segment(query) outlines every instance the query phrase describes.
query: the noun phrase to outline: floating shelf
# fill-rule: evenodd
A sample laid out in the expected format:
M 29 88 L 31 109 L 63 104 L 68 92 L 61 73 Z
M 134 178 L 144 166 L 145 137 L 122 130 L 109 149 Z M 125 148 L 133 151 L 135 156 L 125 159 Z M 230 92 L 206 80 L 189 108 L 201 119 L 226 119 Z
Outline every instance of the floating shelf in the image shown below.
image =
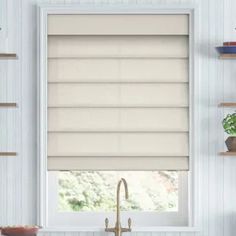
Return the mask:
M 236 54 L 220 54 L 219 58 L 222 59 L 236 59 Z
M 222 102 L 224 103 L 220 103 L 219 106 L 220 107 L 236 107 L 236 102 Z
M 227 151 L 225 152 L 220 152 L 220 155 L 225 156 L 236 156 L 236 152 L 231 152 Z
M 15 152 L 0 152 L 0 156 L 15 156 L 18 154 Z
M 3 107 L 17 107 L 17 103 L 0 103 L 0 108 Z
M 0 59 L 17 59 L 17 54 L 13 53 L 0 53 Z

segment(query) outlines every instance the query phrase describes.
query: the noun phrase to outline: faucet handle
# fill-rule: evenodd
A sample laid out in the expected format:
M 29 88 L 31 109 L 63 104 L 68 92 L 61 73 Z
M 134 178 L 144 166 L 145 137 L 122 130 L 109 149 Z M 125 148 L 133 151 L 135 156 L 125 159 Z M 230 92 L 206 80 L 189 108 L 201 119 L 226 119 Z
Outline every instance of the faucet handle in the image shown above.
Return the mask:
M 108 218 L 105 218 L 105 224 L 106 230 L 108 227 L 109 222 Z
M 128 218 L 128 226 L 130 230 L 131 228 L 131 222 L 132 224 L 131 218 Z
M 121 228 L 121 232 L 131 232 L 132 231 L 131 226 L 131 222 L 132 224 L 131 219 L 132 218 L 128 218 L 128 228 Z

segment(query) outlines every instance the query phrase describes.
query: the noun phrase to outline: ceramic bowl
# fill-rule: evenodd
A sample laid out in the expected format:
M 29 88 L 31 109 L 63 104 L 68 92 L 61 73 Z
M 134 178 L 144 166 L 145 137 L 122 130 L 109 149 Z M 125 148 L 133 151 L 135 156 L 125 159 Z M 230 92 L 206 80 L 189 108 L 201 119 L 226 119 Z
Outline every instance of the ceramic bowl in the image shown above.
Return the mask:
M 236 46 L 236 42 L 234 41 L 230 41 L 228 42 L 224 42 L 223 45 L 226 46 Z
M 218 53 L 223 54 L 235 54 L 236 52 L 236 46 L 218 46 L 217 48 L 216 46 L 216 51 L 217 49 Z
M 0 228 L 0 229 L 2 233 L 2 235 L 11 236 L 27 236 L 36 235 L 38 232 L 39 227 L 37 226 L 15 226 L 11 227 L 4 227 Z

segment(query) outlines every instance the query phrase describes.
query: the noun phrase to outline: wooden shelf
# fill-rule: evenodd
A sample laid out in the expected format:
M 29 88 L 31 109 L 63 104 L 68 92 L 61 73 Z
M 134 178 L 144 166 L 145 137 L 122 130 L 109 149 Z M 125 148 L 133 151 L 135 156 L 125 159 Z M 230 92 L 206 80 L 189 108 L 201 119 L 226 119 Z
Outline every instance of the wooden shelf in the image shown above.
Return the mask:
M 17 107 L 17 103 L 0 103 L 0 108 L 3 107 Z
M 15 152 L 0 152 L 0 156 L 15 156 L 18 154 Z
M 0 59 L 17 59 L 17 54 L 13 53 L 0 53 Z
M 220 152 L 219 154 L 223 156 L 236 156 L 236 152 L 231 152 L 227 151 L 225 152 Z
M 224 103 L 220 103 L 219 106 L 220 107 L 236 107 L 236 102 L 222 102 Z
M 222 54 L 218 57 L 221 59 L 236 59 L 236 54 Z

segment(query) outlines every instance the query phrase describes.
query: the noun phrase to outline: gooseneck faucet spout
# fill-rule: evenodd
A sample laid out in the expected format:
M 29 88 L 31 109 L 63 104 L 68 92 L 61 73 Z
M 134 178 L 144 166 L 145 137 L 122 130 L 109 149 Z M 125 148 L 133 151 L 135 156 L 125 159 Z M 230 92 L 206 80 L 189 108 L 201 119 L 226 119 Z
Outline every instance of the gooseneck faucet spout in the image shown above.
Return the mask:
M 131 232 L 131 220 L 129 217 L 128 222 L 128 228 L 123 228 L 121 227 L 120 212 L 120 191 L 122 183 L 123 183 L 125 190 L 125 197 L 127 201 L 129 196 L 128 191 L 128 186 L 126 180 L 123 178 L 122 177 L 118 183 L 117 188 L 117 198 L 116 215 L 116 223 L 114 228 L 108 228 L 108 226 L 109 222 L 107 218 L 105 220 L 105 227 L 106 225 L 105 231 L 108 232 L 112 232 L 116 235 L 114 236 L 122 236 L 120 235 L 124 232 Z
M 122 179 L 118 182 L 117 189 L 117 213 L 116 211 L 117 215 L 117 222 L 116 222 L 119 226 L 120 224 L 120 190 L 122 182 L 124 184 L 125 192 L 125 197 L 127 201 L 128 199 L 128 189 L 126 180 L 124 178 L 120 178 Z

